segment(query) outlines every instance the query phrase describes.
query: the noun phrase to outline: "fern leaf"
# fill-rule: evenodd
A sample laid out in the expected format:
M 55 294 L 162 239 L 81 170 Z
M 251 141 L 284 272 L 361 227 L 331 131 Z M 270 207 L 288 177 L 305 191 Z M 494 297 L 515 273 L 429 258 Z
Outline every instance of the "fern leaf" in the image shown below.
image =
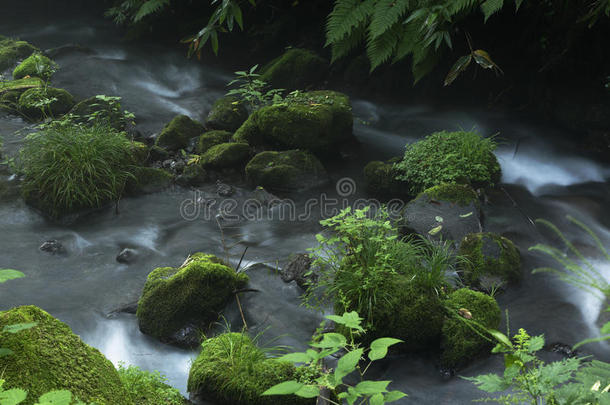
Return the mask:
M 452 0 L 450 7 L 447 7 L 450 15 L 455 15 L 464 11 L 470 10 L 479 4 L 481 0 Z
M 337 0 L 331 13 L 329 14 L 326 27 L 327 35 L 327 41 L 325 46 L 336 43 L 342 40 L 353 32 L 355 28 L 368 21 L 370 17 L 373 13 L 375 8 L 375 0 Z
M 145 17 L 149 15 L 153 14 L 165 7 L 168 6 L 171 0 L 148 0 L 142 4 L 133 19 L 134 22 L 137 22 L 141 20 Z
M 345 56 L 355 48 L 359 46 L 365 39 L 366 27 L 365 23 L 359 26 L 354 28 L 350 34 L 332 44 L 332 50 L 331 63 L 333 63 L 337 60 Z
M 399 35 L 400 39 L 397 45 L 394 57 L 392 62 L 395 63 L 413 52 L 417 44 L 421 41 L 421 37 L 419 24 L 415 23 L 410 23 L 403 26 L 403 32 Z
M 485 18 L 484 17 L 485 22 L 487 21 L 490 16 L 496 13 L 500 10 L 501 10 L 504 4 L 504 0 L 486 0 L 485 2 L 481 4 L 481 9 L 484 14 Z
M 396 49 L 399 42 L 400 24 L 395 24 L 392 28 L 388 30 L 380 36 L 373 39 L 369 37 L 367 43 L 366 49 L 371 65 L 371 72 L 373 70 L 390 59 Z
M 375 7 L 375 10 L 373 14 L 369 28 L 369 35 L 370 39 L 375 39 L 377 38 L 389 30 L 406 12 L 409 4 L 409 0 L 380 0 Z

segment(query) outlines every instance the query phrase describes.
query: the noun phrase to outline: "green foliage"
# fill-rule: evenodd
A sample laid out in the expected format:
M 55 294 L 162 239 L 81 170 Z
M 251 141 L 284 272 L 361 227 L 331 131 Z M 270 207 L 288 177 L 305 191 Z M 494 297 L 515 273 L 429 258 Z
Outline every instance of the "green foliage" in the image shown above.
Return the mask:
M 3 283 L 9 280 L 11 280 L 21 278 L 26 276 L 21 272 L 17 270 L 9 269 L 1 269 L 0 272 L 0 283 Z
M 294 395 L 305 398 L 320 398 L 332 404 L 341 405 L 333 399 L 344 400 L 351 405 L 355 403 L 362 404 L 381 405 L 399 400 L 407 395 L 399 391 L 389 391 L 388 386 L 392 381 L 371 381 L 364 378 L 366 372 L 374 361 L 383 359 L 387 354 L 389 347 L 402 341 L 398 339 L 388 338 L 380 338 L 373 341 L 368 348 L 360 346 L 356 341 L 355 336 L 365 332 L 362 326 L 362 321 L 357 312 L 347 312 L 340 316 L 332 315 L 325 317 L 349 330 L 348 338 L 341 334 L 331 332 L 314 335 L 310 348 L 304 352 L 286 354 L 278 359 L 298 363 L 304 363 L 304 368 L 315 371 L 309 374 L 317 377 L 307 381 L 300 381 L 296 379 L 277 384 L 265 391 L 262 395 L 266 396 L 277 395 Z M 326 368 L 324 364 L 324 358 L 342 351 L 346 352 L 339 360 L 335 369 Z M 353 386 L 343 381 L 347 376 L 359 375 L 359 382 Z M 327 390 L 331 395 L 325 396 Z M 361 364 L 366 361 L 366 365 Z
M 35 405 L 86 405 L 82 402 L 77 400 L 73 401 L 71 392 L 67 390 L 54 390 L 40 396 Z M 5 405 L 16 405 L 21 403 L 27 399 L 27 392 L 21 389 L 16 388 L 5 390 L 3 386 L 6 380 L 0 379 L 0 404 Z
M 253 111 L 258 109 L 263 106 L 283 102 L 282 94 L 285 89 L 271 89 L 267 90 L 269 86 L 266 82 L 260 79 L 261 75 L 255 72 L 259 65 L 255 65 L 247 71 L 235 71 L 236 78 L 230 81 L 227 86 L 237 85 L 237 88 L 231 89 L 226 96 L 236 96 L 248 104 Z
M 117 201 L 121 196 L 127 179 L 131 177 L 133 159 L 131 155 L 132 142 L 127 139 L 124 133 L 119 132 L 106 124 L 95 124 L 88 126 L 76 124 L 62 125 L 49 125 L 39 132 L 28 135 L 21 153 L 22 170 L 25 177 L 22 189 L 25 198 L 53 217 L 80 209 L 97 208 L 110 201 Z
M 556 405 L 598 405 L 605 404 L 610 398 L 610 364 L 597 361 L 583 364 L 583 359 L 577 358 L 570 358 L 550 363 L 545 363 L 535 354 L 544 347 L 544 336 L 530 337 L 525 330 L 520 329 L 518 334 L 514 336 L 512 343 L 505 335 L 499 339 L 500 343 L 493 349 L 492 353 L 504 353 L 505 369 L 503 375 L 488 374 L 466 379 L 476 384 L 479 389 L 489 393 L 497 393 L 511 389 L 511 393 L 492 398 L 486 398 L 484 402 L 497 402 L 503 404 L 521 404 L 526 403 Z
M 167 379 L 157 371 L 149 372 L 132 365 L 127 366 L 120 362 L 118 371 L 121 381 L 132 398 L 134 405 L 182 405 L 187 404 L 185 400 L 177 389 L 173 388 L 167 384 Z
M 474 188 L 491 185 L 500 180 L 500 166 L 493 152 L 497 145 L 493 138 L 481 138 L 476 132 L 466 131 L 448 132 L 444 131 L 434 133 L 415 143 L 407 145 L 403 159 L 394 165 L 399 173 L 397 179 L 405 181 L 409 184 L 411 194 L 415 195 L 431 187 L 444 183 L 470 184 Z
M 26 76 L 38 77 L 47 82 L 53 74 L 57 71 L 58 67 L 57 63 L 45 56 L 39 53 L 33 53 L 16 67 L 13 72 L 13 77 L 15 80 L 23 78 Z
M 56 118 L 68 112 L 74 104 L 73 96 L 65 90 L 61 89 L 46 86 L 27 89 L 19 98 L 18 103 L 19 112 L 29 119 L 35 120 L 39 119 Z

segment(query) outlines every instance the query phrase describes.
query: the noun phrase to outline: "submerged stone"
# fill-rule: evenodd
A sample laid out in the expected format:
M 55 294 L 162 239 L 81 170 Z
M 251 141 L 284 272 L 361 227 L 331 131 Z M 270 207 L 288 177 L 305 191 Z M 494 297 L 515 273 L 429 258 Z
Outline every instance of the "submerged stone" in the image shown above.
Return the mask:
M 204 128 L 202 124 L 184 115 L 177 116 L 165 126 L 159 135 L 156 141 L 156 145 L 171 151 L 187 148 L 190 140 L 200 135 L 204 132 Z

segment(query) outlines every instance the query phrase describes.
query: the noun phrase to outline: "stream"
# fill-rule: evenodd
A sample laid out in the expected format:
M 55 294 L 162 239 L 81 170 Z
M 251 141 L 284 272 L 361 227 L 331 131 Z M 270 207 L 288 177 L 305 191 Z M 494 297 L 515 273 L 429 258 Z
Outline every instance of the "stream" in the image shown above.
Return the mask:
M 321 213 L 314 213 L 298 223 L 280 219 L 240 220 L 225 224 L 222 234 L 214 218 L 184 218 L 180 206 L 197 197 L 193 190 L 176 187 L 158 193 L 122 199 L 118 216 L 112 207 L 83 216 L 71 224 L 50 223 L 14 194 L 0 198 L 0 267 L 22 270 L 27 276 L 1 286 L 0 310 L 19 305 L 37 305 L 68 324 L 85 342 L 97 348 L 114 363 L 132 364 L 167 375 L 169 383 L 185 394 L 188 370 L 197 353 L 165 345 L 139 332 L 135 315 L 110 313 L 118 307 L 137 301 L 148 273 L 158 266 L 179 266 L 188 254 L 200 251 L 224 256 L 223 245 L 241 242 L 231 258 L 237 262 L 244 246 L 249 246 L 245 261 L 254 264 L 250 269 L 251 287 L 261 291 L 244 295 L 242 303 L 250 329 L 263 334 L 262 341 L 303 349 L 323 316 L 300 306 L 299 290 L 295 283 L 283 284 L 275 269 L 291 255 L 315 246 Z M 602 307 L 602 301 L 546 274 L 531 274 L 533 268 L 554 265 L 545 256 L 527 249 L 536 243 L 556 243 L 549 233 L 532 225 L 528 219 L 544 218 L 556 224 L 595 263 L 606 278 L 610 280 L 610 264 L 602 262 L 588 236 L 564 219 L 569 213 L 589 226 L 610 247 L 610 168 L 579 154 L 575 139 L 547 123 L 530 123 L 502 114 L 460 109 L 440 111 L 418 104 L 379 104 L 372 100 L 352 99 L 355 120 L 354 133 L 362 145 L 343 166 L 331 168 L 332 184 L 322 189 L 289 196 L 299 209 L 305 209 L 306 200 L 321 193 L 350 202 L 365 195 L 361 171 L 367 161 L 401 155 L 406 144 L 437 130 L 477 129 L 483 135 L 498 133 L 501 143 L 496 153 L 503 169 L 502 188 L 493 192 L 484 208 L 484 229 L 509 237 L 521 250 L 524 280 L 497 297 L 501 308 L 509 311 L 511 332 L 524 327 L 531 335 L 544 333 L 548 343 L 561 342 L 570 345 L 599 333 L 595 324 Z M 53 78 L 53 87 L 65 88 L 79 100 L 98 94 L 121 96 L 123 107 L 135 114 L 139 130 L 146 135 L 156 133 L 178 113 L 203 122 L 213 102 L 224 94 L 232 73 L 186 58 L 183 50 L 161 44 L 124 42 L 111 22 L 84 8 L 78 18 L 56 17 L 38 21 L 21 9 L 0 15 L 0 34 L 25 39 L 43 50 L 77 42 L 89 51 L 67 48 L 54 58 L 61 67 Z M 460 378 L 442 379 L 432 353 L 392 357 L 373 370 L 372 377 L 393 380 L 392 387 L 410 395 L 400 403 L 425 404 L 465 404 L 484 395 L 471 383 Z M 0 112 L 0 131 L 7 154 L 17 153 L 29 124 L 19 118 Z M 502 359 L 496 355 L 476 362 L 458 374 L 468 376 L 503 370 Z M 609 342 L 584 346 L 580 352 L 610 362 Z M 53 256 L 38 249 L 48 239 L 58 239 L 68 252 Z M 119 264 L 114 258 L 125 247 L 134 248 L 139 255 L 134 265 Z M 235 329 L 242 326 L 237 305 L 231 302 L 223 315 Z M 335 182 L 348 176 L 357 187 L 346 194 L 335 189 Z M 0 174 L 0 180 L 14 187 L 12 178 Z M 214 186 L 202 187 L 204 193 L 212 193 Z M 259 61 L 244 61 L 243 69 Z

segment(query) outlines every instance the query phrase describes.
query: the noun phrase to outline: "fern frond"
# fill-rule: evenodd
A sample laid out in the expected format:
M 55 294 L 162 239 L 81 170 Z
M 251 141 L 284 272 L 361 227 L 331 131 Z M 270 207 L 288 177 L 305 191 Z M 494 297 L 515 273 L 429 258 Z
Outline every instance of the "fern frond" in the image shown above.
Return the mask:
M 379 0 L 375 8 L 369 27 L 369 38 L 372 40 L 377 38 L 389 30 L 407 11 L 409 4 L 409 0 Z
M 331 63 L 333 63 L 337 60 L 345 56 L 364 41 L 366 32 L 366 24 L 362 24 L 354 28 L 350 34 L 339 40 L 331 44 L 332 54 L 331 59 Z
M 398 23 L 378 37 L 374 38 L 368 38 L 366 47 L 367 55 L 369 58 L 371 65 L 371 72 L 377 67 L 390 59 L 394 53 L 400 39 L 399 35 L 401 31 L 400 29 L 402 24 Z
M 465 11 L 469 11 L 471 10 L 480 4 L 481 0 L 450 0 L 449 15 L 455 15 Z
M 403 25 L 403 30 L 400 35 L 400 39 L 397 45 L 395 53 L 393 59 L 392 63 L 395 63 L 410 54 L 412 54 L 418 43 L 421 42 L 421 36 L 420 27 L 418 23 L 414 22 L 410 22 L 409 24 Z
M 134 22 L 138 22 L 145 17 L 155 13 L 159 11 L 165 7 L 169 5 L 171 0 L 148 0 L 142 4 L 133 19 Z
M 481 9 L 484 15 L 484 18 L 485 22 L 487 21 L 490 16 L 496 13 L 500 10 L 501 10 L 504 4 L 504 0 L 486 0 L 485 2 L 481 4 Z
M 355 28 L 367 22 L 375 10 L 375 4 L 376 0 L 336 0 L 335 5 L 331 13 L 329 14 L 326 26 L 327 40 L 325 46 L 339 42 L 347 36 L 351 35 Z

